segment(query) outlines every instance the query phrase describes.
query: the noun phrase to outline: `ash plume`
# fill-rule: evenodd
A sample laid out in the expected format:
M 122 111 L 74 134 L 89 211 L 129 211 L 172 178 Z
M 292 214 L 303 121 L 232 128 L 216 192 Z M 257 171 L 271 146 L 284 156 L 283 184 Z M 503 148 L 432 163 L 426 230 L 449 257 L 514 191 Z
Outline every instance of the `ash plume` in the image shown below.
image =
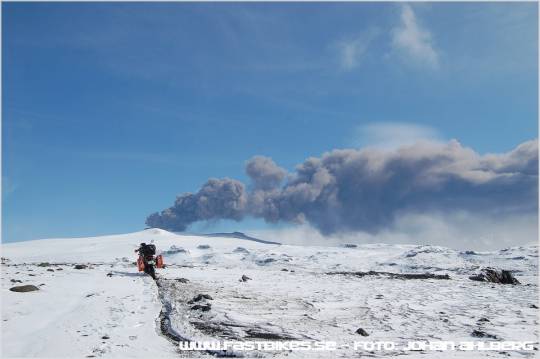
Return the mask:
M 245 185 L 233 179 L 210 179 L 196 194 L 188 193 L 178 196 L 173 206 L 147 217 L 147 225 L 174 231 L 183 231 L 193 222 L 220 219 L 240 220 L 247 216 L 262 218 L 269 222 L 309 223 L 324 234 L 354 232 L 358 231 L 375 233 L 395 222 L 400 216 L 429 213 L 443 214 L 457 211 L 494 217 L 507 215 L 538 213 L 538 139 L 521 144 L 509 153 L 481 155 L 453 140 L 447 143 L 422 142 L 392 150 L 385 150 L 372 148 L 335 150 L 318 157 L 310 157 L 297 166 L 293 173 L 288 173 L 266 157 L 257 156 L 246 162 L 246 172 L 251 180 L 247 191 Z

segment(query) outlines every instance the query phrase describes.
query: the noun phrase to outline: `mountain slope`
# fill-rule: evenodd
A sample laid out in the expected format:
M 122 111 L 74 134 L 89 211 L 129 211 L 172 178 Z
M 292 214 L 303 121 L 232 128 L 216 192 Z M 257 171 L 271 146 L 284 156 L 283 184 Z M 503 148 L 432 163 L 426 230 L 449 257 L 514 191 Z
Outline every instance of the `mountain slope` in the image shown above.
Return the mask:
M 344 346 L 359 340 L 390 340 L 404 343 L 409 340 L 495 340 L 470 336 L 475 330 L 494 336 L 501 340 L 529 340 L 537 342 L 536 315 L 538 310 L 532 307 L 538 301 L 537 286 L 538 251 L 536 246 L 511 248 L 493 252 L 461 252 L 442 247 L 430 246 L 372 244 L 354 248 L 332 247 L 305 247 L 263 243 L 237 236 L 217 237 L 179 235 L 155 228 L 130 234 L 76 239 L 53 239 L 3 244 L 2 309 L 2 357 L 72 357 L 76 352 L 79 356 L 114 357 L 146 357 L 159 351 L 161 357 L 177 357 L 174 336 L 190 340 L 264 340 L 268 339 L 334 341 L 340 346 L 338 352 L 292 352 L 287 355 L 309 357 L 331 357 L 335 354 L 350 356 L 353 350 Z M 164 256 L 167 268 L 159 270 L 157 283 L 136 271 L 134 249 L 142 242 L 152 242 Z M 511 270 L 523 284 L 514 286 L 494 285 L 470 281 L 468 277 L 486 265 Z M 403 280 L 381 275 L 356 276 L 350 273 L 359 271 L 448 274 L 449 280 Z M 430 352 L 430 357 L 453 357 L 506 356 L 496 352 Z M 17 293 L 9 291 L 10 286 L 32 283 L 41 289 L 37 292 Z M 373 352 L 372 356 L 404 355 L 414 357 L 420 354 L 396 350 L 389 352 Z M 211 298 L 188 303 L 200 294 L 208 294 Z M 355 333 L 360 327 L 370 335 L 366 338 Z M 208 354 L 190 352 L 190 356 L 208 356 Z M 276 352 L 262 352 L 262 356 L 274 356 Z M 83 269 L 75 269 L 74 264 L 88 265 Z M 210 309 L 192 309 L 197 305 Z

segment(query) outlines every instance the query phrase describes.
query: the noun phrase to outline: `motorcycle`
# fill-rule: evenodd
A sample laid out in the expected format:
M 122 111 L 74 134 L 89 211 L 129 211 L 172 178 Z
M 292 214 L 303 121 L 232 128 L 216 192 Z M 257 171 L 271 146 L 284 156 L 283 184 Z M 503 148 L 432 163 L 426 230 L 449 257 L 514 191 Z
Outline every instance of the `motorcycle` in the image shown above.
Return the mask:
M 139 272 L 144 272 L 149 275 L 155 280 L 156 279 L 155 268 L 164 268 L 163 258 L 161 254 L 156 256 L 147 254 L 148 255 L 144 255 L 139 253 L 139 256 L 137 260 L 137 264 Z

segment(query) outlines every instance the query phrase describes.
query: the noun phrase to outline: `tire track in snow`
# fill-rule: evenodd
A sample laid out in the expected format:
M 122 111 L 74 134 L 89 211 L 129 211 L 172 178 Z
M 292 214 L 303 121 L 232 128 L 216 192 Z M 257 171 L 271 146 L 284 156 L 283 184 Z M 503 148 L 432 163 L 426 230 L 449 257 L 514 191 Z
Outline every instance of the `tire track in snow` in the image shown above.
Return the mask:
M 178 293 L 178 291 L 173 291 L 175 284 L 172 279 L 166 279 L 162 277 L 157 277 L 156 282 L 158 293 L 158 297 L 162 304 L 162 308 L 157 319 L 157 327 L 160 329 L 158 333 L 178 347 L 180 342 L 192 342 L 192 340 L 178 332 L 172 325 L 172 317 L 174 309 L 170 299 L 175 298 L 174 292 Z M 231 351 L 215 350 L 206 350 L 204 351 L 190 351 L 190 357 L 197 356 L 203 354 L 208 354 L 214 357 L 238 357 L 237 353 Z M 182 353 L 179 348 L 177 350 Z

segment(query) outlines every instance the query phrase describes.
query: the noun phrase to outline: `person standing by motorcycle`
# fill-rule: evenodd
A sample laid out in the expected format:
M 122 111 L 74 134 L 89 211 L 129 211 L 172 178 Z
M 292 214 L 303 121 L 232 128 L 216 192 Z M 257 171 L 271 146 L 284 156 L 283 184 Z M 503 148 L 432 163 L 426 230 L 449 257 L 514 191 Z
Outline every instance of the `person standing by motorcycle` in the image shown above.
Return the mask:
M 154 256 L 156 252 L 156 248 L 154 244 L 141 243 L 139 248 L 134 251 L 139 253 L 139 257 L 142 261 L 144 265 L 144 272 L 148 274 L 155 280 L 156 280 L 155 270 L 154 265 L 155 265 Z

